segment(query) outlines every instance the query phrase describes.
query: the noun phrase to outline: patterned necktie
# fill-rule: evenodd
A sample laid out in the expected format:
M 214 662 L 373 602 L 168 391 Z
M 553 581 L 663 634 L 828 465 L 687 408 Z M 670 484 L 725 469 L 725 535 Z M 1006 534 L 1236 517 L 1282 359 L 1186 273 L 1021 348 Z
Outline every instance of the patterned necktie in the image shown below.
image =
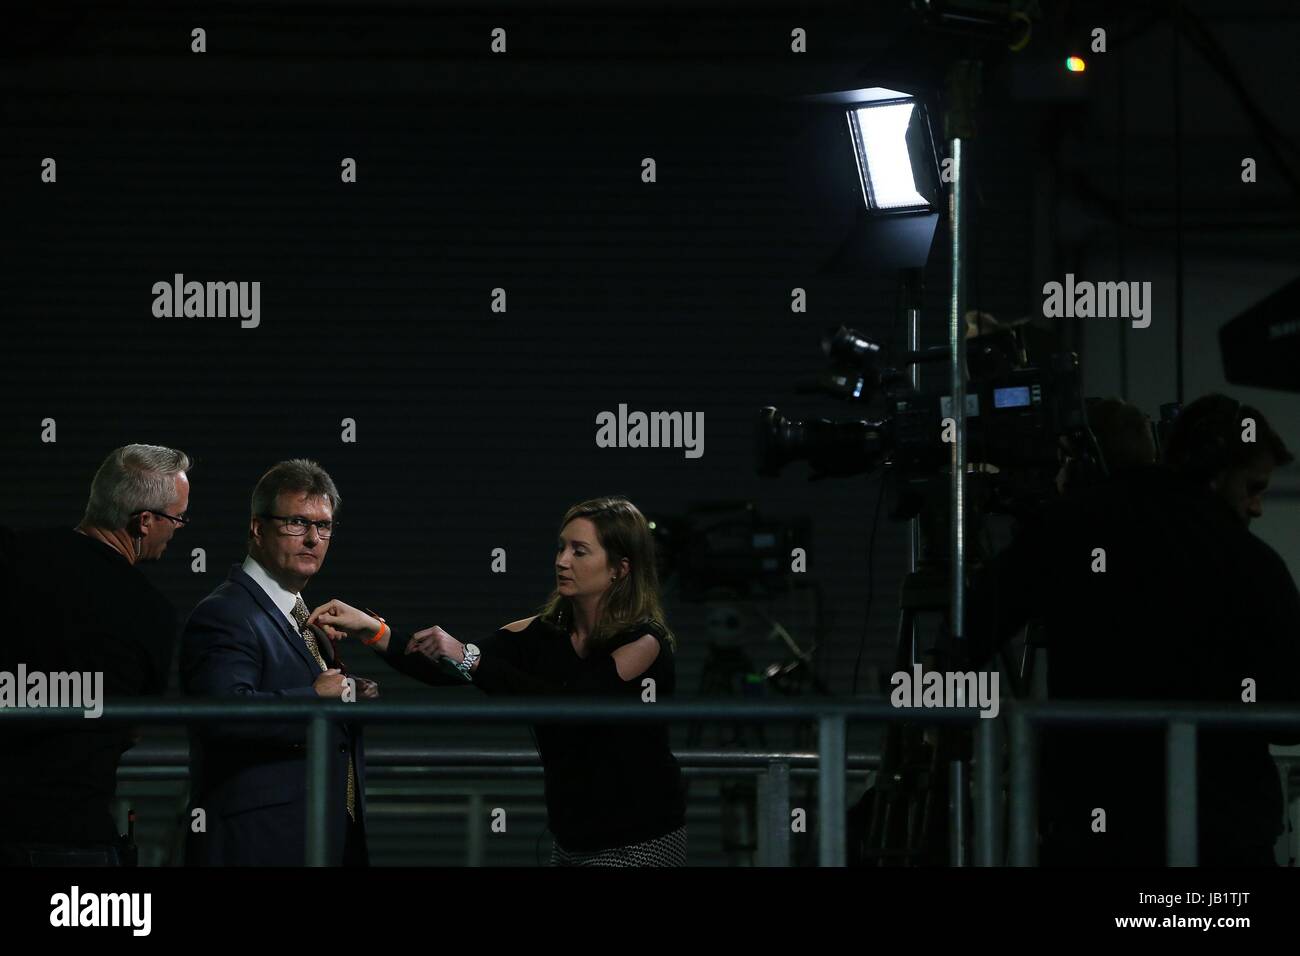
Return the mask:
M 299 633 L 312 656 L 318 663 L 322 671 L 327 670 L 328 667 L 320 651 L 319 645 L 315 634 L 306 624 L 309 614 L 301 595 L 298 595 L 291 613 L 297 623 Z M 346 803 L 349 818 L 355 821 L 355 805 L 356 783 L 353 757 L 349 754 L 348 765 Z

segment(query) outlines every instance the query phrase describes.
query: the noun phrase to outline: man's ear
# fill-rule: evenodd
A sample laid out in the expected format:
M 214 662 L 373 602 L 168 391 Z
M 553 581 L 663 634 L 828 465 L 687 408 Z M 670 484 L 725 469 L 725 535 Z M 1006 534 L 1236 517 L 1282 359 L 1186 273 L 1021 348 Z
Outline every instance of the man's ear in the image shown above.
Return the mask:
M 126 527 L 128 534 L 133 537 L 143 537 L 147 535 L 154 516 L 148 512 L 144 512 L 129 517 Z
M 260 545 L 261 537 L 258 517 L 250 517 L 249 538 L 252 541 Z

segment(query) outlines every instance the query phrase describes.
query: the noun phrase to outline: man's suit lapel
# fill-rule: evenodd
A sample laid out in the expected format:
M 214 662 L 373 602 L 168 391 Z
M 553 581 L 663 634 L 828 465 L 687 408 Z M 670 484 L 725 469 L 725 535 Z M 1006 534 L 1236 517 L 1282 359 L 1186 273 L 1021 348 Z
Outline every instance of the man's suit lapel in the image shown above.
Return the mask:
M 245 588 L 263 611 L 276 625 L 284 638 L 313 671 L 319 671 L 319 666 L 307 648 L 301 636 L 292 630 L 287 619 L 271 600 L 262 587 L 237 565 L 232 567 L 229 579 Z

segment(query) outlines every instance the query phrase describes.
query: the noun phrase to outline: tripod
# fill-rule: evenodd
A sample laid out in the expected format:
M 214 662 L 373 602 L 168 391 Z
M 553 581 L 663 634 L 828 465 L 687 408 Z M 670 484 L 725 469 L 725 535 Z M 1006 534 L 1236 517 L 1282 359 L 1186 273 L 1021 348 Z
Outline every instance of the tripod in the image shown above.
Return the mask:
M 950 793 L 947 769 L 952 762 L 969 760 L 969 737 L 960 727 L 928 730 L 909 723 L 891 722 L 886 730 L 881 762 L 874 788 L 864 856 L 868 865 L 891 866 L 941 865 L 945 862 L 948 841 L 946 809 Z M 902 584 L 894 670 L 911 675 L 914 662 L 932 670 L 939 662 L 939 655 L 933 652 L 918 660 L 916 641 L 918 615 L 947 613 L 949 571 L 942 567 L 923 567 L 906 575 Z

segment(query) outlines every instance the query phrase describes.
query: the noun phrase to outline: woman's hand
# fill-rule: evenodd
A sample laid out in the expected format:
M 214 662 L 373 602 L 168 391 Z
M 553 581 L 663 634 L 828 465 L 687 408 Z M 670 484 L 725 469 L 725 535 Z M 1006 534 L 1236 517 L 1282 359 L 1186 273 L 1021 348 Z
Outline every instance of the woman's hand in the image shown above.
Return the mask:
M 406 653 L 421 653 L 434 663 L 441 658 L 446 657 L 454 663 L 458 663 L 464 660 L 464 645 L 440 627 L 435 626 L 415 632 L 407 645 Z
M 321 605 L 311 612 L 306 624 L 318 626 L 331 640 L 336 641 L 349 637 L 368 639 L 379 633 L 382 624 L 369 615 L 336 599 Z

